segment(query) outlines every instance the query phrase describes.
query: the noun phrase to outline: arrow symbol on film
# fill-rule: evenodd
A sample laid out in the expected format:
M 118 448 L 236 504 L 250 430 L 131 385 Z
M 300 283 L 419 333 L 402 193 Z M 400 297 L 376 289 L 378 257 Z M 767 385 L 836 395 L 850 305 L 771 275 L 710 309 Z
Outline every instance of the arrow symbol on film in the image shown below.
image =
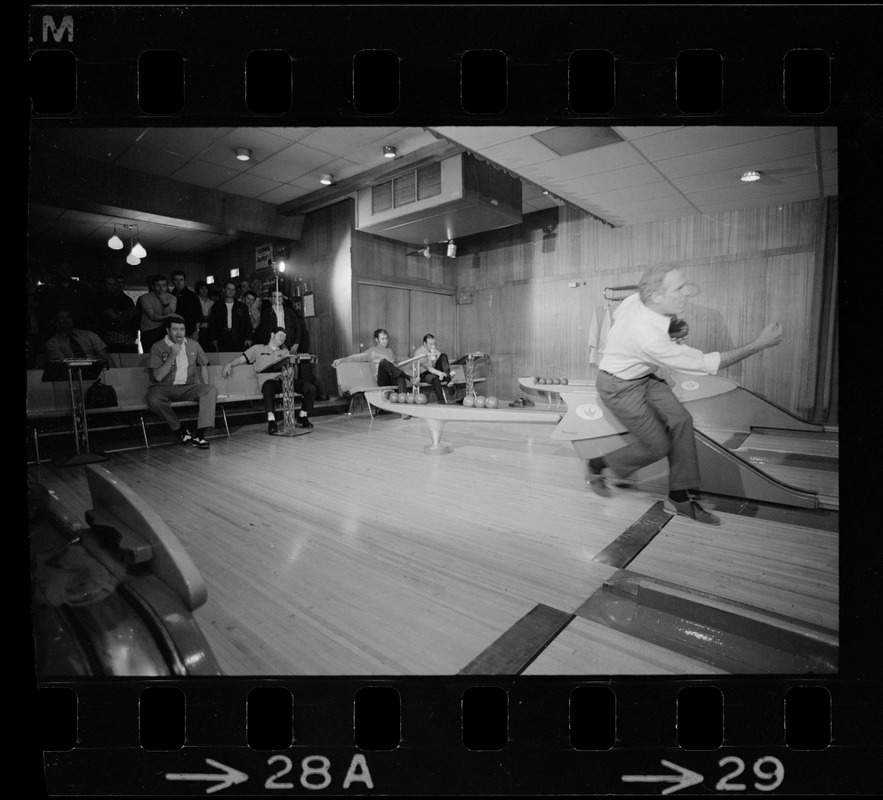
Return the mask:
M 248 780 L 248 775 L 211 759 L 205 758 L 206 763 L 223 771 L 222 773 L 166 773 L 165 777 L 169 780 L 209 781 L 217 784 L 206 789 L 206 793 L 210 793 L 224 789 L 236 784 L 242 783 Z
M 675 784 L 662 790 L 661 794 L 669 794 L 702 782 L 703 776 L 695 772 L 668 761 L 660 760 L 665 767 L 678 771 L 679 775 L 622 775 L 622 782 L 644 782 L 648 783 L 659 782 L 671 782 Z

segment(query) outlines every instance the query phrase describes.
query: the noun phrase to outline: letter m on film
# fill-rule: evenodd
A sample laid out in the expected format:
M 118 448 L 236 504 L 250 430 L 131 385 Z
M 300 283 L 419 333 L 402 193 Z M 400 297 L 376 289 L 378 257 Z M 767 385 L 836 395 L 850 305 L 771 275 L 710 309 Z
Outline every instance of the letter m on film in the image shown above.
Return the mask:
M 56 43 L 61 42 L 63 36 L 67 32 L 68 42 L 73 42 L 74 36 L 73 16 L 67 15 L 63 16 L 60 27 L 56 28 L 55 22 L 52 16 L 45 15 L 42 19 L 42 25 L 43 33 L 42 38 L 44 43 L 48 41 L 48 35 L 50 32 Z

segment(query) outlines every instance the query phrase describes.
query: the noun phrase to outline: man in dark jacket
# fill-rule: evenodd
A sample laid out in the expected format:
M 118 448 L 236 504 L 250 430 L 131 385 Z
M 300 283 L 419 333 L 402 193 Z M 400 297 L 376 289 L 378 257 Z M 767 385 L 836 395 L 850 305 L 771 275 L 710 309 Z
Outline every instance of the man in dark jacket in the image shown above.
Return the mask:
M 187 338 L 198 340 L 198 327 L 202 320 L 202 308 L 198 295 L 192 290 L 188 288 L 186 275 L 182 270 L 175 270 L 171 275 L 174 286 L 172 293 L 177 299 L 176 313 L 184 318 Z
M 253 343 L 254 337 L 248 311 L 245 304 L 235 299 L 236 285 L 232 280 L 227 280 L 224 285 L 224 297 L 212 306 L 209 317 L 208 339 L 211 349 L 220 352 L 242 352 Z
M 294 310 L 289 303 L 285 301 L 281 291 L 275 290 L 271 293 L 271 305 L 262 312 L 261 321 L 256 334 L 257 341 L 262 342 L 268 341 L 272 329 L 278 327 L 284 327 L 286 334 L 284 345 L 291 352 L 300 352 L 301 334 L 300 322 Z

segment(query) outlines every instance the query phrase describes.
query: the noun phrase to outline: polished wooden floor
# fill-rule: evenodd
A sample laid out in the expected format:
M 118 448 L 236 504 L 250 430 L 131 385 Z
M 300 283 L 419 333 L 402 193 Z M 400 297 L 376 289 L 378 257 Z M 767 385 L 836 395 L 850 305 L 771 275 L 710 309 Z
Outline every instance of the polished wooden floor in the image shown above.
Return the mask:
M 208 585 L 208 602 L 195 614 L 224 672 L 230 675 L 455 675 L 495 646 L 539 605 L 570 620 L 529 661 L 524 674 L 710 674 L 719 669 L 572 614 L 619 569 L 593 560 L 662 498 L 645 492 L 619 488 L 612 498 L 600 498 L 586 488 L 581 463 L 570 444 L 549 441 L 551 426 L 509 423 L 448 423 L 443 436 L 454 452 L 441 456 L 423 454 L 430 434 L 421 420 L 363 414 L 317 417 L 313 433 L 293 438 L 267 437 L 264 425 L 246 426 L 212 440 L 209 452 L 172 445 L 117 453 L 103 465 L 151 504 L 180 538 Z M 815 625 L 835 636 L 838 628 L 838 536 L 836 530 L 720 512 L 721 527 L 704 526 L 682 518 L 671 519 L 629 565 L 628 569 L 800 624 Z M 30 476 L 46 484 L 80 520 L 90 504 L 83 467 L 29 466 Z

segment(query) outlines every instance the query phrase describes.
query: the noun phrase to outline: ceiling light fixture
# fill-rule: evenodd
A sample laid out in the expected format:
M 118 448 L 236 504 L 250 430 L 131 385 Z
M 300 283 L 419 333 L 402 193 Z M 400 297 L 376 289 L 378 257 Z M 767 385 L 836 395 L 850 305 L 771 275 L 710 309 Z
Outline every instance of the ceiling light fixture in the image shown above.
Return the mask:
M 326 173 L 320 176 L 320 183 L 324 185 L 332 185 L 334 182 L 333 175 Z
M 236 148 L 236 158 L 241 161 L 249 161 L 252 157 L 250 149 L 245 148 Z
M 384 158 L 391 159 L 395 158 L 397 154 L 397 149 L 393 146 L 383 146 L 383 154 Z
M 447 258 L 456 258 L 457 251 L 457 247 L 453 239 L 449 239 L 447 246 Z
M 123 250 L 124 244 L 118 233 L 118 228 L 123 230 L 130 240 L 130 249 L 127 258 L 127 262 L 134 265 L 140 263 L 140 260 L 147 257 L 147 251 L 140 242 L 140 233 L 137 224 L 127 224 L 115 223 L 113 226 L 114 232 L 107 242 L 108 247 L 113 250 Z M 137 259 L 135 262 L 129 259 Z
M 744 182 L 753 182 L 759 180 L 761 177 L 761 172 L 752 170 L 746 172 L 742 174 L 741 179 Z

